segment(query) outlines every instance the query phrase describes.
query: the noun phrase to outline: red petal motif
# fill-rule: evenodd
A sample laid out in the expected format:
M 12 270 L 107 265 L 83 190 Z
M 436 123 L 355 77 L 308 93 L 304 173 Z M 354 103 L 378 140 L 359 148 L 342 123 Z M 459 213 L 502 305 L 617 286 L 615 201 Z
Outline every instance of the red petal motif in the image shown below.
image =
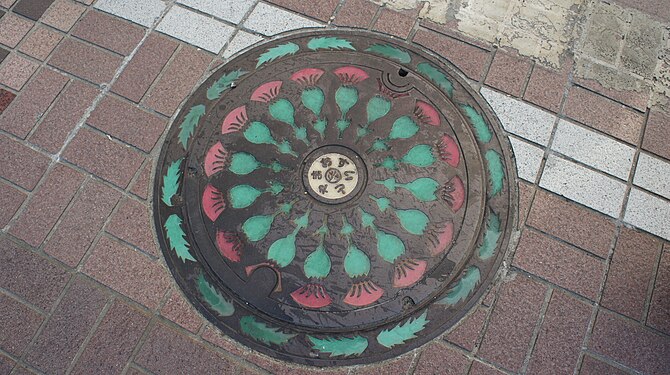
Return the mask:
M 228 153 L 224 148 L 220 141 L 212 146 L 207 153 L 205 159 L 204 164 L 205 174 L 209 177 L 218 172 L 224 168 Z
M 225 208 L 225 203 L 223 194 L 220 191 L 210 184 L 208 184 L 203 192 L 202 203 L 203 210 L 206 215 L 211 221 L 215 221 Z
M 422 278 L 426 270 L 427 264 L 425 261 L 412 259 L 405 259 L 398 262 L 395 266 L 395 274 L 393 286 L 397 288 L 405 288 L 413 285 Z
M 239 131 L 241 127 L 247 123 L 248 119 L 245 106 L 241 106 L 232 110 L 224 119 L 222 126 L 222 134 L 228 134 L 234 132 Z
M 369 305 L 377 301 L 384 293 L 383 289 L 372 282 L 372 281 L 367 280 L 365 281 L 353 284 L 352 286 L 343 300 L 346 303 L 350 305 L 360 307 Z
M 417 100 L 415 106 L 414 113 L 421 123 L 430 125 L 435 126 L 439 126 L 441 122 L 439 114 L 437 110 L 431 105 L 423 101 Z
M 278 96 L 281 87 L 283 83 L 282 81 L 273 81 L 264 84 L 260 86 L 252 93 L 251 98 L 252 101 L 268 103 L 269 102 Z
M 436 256 L 441 254 L 446 250 L 453 240 L 454 228 L 453 222 L 450 221 L 446 223 L 445 227 L 442 229 L 437 238 L 437 243 L 431 250 L 431 255 Z
M 293 74 L 290 79 L 304 86 L 315 86 L 317 82 L 324 73 L 324 71 L 319 69 L 313 68 L 307 68 L 299 71 Z
M 369 77 L 369 76 L 366 72 L 359 68 L 351 66 L 343 67 L 334 70 L 335 75 L 336 74 L 343 84 L 347 85 L 351 85 L 359 83 L 363 81 Z
M 457 144 L 454 139 L 450 136 L 445 134 L 442 138 L 438 145 L 438 149 L 440 158 L 451 166 L 457 168 L 460 162 L 460 155 Z
M 330 305 L 332 303 L 332 299 L 327 293 L 323 286 L 318 284 L 308 284 L 290 293 L 293 300 L 302 306 L 317 309 Z
M 462 206 L 464 202 L 465 198 L 465 192 L 464 185 L 462 181 L 459 176 L 454 176 L 450 181 L 446 183 L 442 190 L 442 195 L 443 199 L 447 201 L 453 212 L 457 212 Z
M 239 262 L 241 259 L 241 250 L 242 246 L 241 242 L 239 238 L 236 234 L 223 232 L 224 231 L 217 231 L 216 237 L 216 241 L 218 249 L 223 256 L 227 259 L 233 262 Z

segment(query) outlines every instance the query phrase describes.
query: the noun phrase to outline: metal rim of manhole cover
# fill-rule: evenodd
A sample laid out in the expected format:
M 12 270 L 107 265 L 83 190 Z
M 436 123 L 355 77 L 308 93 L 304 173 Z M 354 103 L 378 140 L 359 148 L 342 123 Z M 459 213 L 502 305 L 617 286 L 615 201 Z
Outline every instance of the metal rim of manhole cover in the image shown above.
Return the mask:
M 164 145 L 157 168 L 154 191 L 155 225 L 166 262 L 190 302 L 223 332 L 247 346 L 274 357 L 297 363 L 321 366 L 369 363 L 391 358 L 428 342 L 456 323 L 475 304 L 492 281 L 508 245 L 516 211 L 515 171 L 509 145 L 498 122 L 479 96 L 445 62 L 412 45 L 371 32 L 336 29 L 294 33 L 255 47 L 223 65 L 194 93 L 176 119 Z

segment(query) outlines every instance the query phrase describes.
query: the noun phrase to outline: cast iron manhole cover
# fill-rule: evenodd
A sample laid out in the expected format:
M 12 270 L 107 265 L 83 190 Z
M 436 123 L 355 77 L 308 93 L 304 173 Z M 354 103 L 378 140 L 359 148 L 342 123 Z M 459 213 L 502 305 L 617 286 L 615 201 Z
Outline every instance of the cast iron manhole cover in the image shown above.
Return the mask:
M 163 253 L 176 280 L 195 307 L 224 332 L 244 344 L 272 356 L 295 362 L 322 366 L 367 363 L 393 357 L 429 341 L 457 322 L 486 290 L 502 258 L 514 220 L 515 194 L 513 165 L 496 119 L 481 104 L 482 100 L 441 61 L 412 46 L 376 34 L 338 30 L 322 30 L 288 36 L 254 48 L 221 67 L 196 92 L 178 116 L 162 150 L 154 192 L 155 221 Z

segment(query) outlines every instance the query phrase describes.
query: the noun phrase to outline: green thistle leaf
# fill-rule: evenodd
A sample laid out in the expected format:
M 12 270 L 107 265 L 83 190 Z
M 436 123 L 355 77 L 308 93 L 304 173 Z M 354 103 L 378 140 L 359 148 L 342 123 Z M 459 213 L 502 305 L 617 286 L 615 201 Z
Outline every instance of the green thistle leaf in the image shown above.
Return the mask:
M 200 120 L 205 113 L 205 109 L 206 109 L 204 105 L 196 105 L 191 108 L 189 112 L 185 117 L 183 121 L 180 125 L 180 131 L 178 135 L 179 140 L 185 151 L 187 148 L 188 141 L 190 137 L 194 132 Z
M 463 104 L 461 107 L 465 112 L 466 116 L 470 119 L 474 127 L 475 133 L 477 138 L 480 142 L 487 143 L 492 139 L 492 133 L 490 129 L 488 124 L 481 114 L 478 113 L 472 106 Z
M 498 194 L 502 191 L 504 179 L 504 169 L 501 155 L 493 150 L 488 150 L 485 155 L 487 162 L 488 169 L 489 175 L 491 181 L 492 189 L 488 193 L 489 198 L 490 198 Z
M 487 221 L 486 230 L 482 243 L 478 250 L 478 254 L 481 259 L 485 260 L 491 257 L 494 253 L 497 246 L 497 243 L 501 235 L 500 222 L 498 215 L 491 211 Z
M 197 260 L 191 256 L 189 250 L 190 246 L 186 240 L 186 235 L 182 228 L 181 229 L 182 219 L 176 214 L 172 214 L 166 221 L 164 225 L 170 248 L 175 251 L 178 257 L 184 262 L 187 260 L 195 262 Z
M 471 266 L 465 271 L 463 275 L 447 293 L 447 296 L 436 302 L 438 304 L 453 305 L 467 298 L 474 290 L 480 280 L 480 271 L 476 266 Z
M 307 336 L 313 345 L 313 349 L 323 353 L 329 353 L 331 357 L 342 356 L 360 355 L 368 348 L 368 340 L 361 336 L 356 336 L 352 338 L 341 337 L 343 338 L 328 337 L 323 339 L 319 339 L 311 336 Z
M 453 96 L 453 84 L 443 72 L 436 67 L 428 63 L 421 63 L 417 65 L 417 70 L 422 74 L 427 77 L 440 87 L 450 98 Z
M 364 51 L 384 56 L 397 61 L 401 63 L 406 64 L 410 62 L 411 58 L 408 52 L 399 48 L 386 44 L 374 44 Z
M 399 324 L 391 330 L 382 330 L 377 337 L 377 341 L 382 345 L 388 348 L 405 343 L 408 339 L 416 338 L 416 334 L 425 328 L 425 326 L 428 322 L 427 318 L 427 310 L 422 315 L 415 319 L 408 319 L 403 325 Z
M 205 302 L 221 316 L 226 317 L 233 315 L 234 311 L 234 307 L 232 303 L 227 300 L 210 284 L 206 280 L 202 272 L 198 277 L 198 288 Z
M 282 332 L 277 328 L 272 328 L 261 322 L 256 321 L 253 316 L 245 316 L 240 319 L 241 330 L 246 334 L 258 341 L 268 344 L 282 345 L 289 341 L 292 338 L 296 336 L 296 334 L 287 334 Z
M 309 41 L 307 45 L 308 48 L 314 51 L 321 49 L 341 50 L 344 49 L 355 50 L 350 41 L 343 39 L 332 37 L 320 37 L 318 38 L 314 38 Z
M 167 170 L 166 174 L 163 178 L 162 197 L 161 199 L 167 206 L 172 207 L 172 197 L 177 193 L 179 186 L 179 180 L 181 177 L 181 171 L 180 169 L 183 158 L 181 158 L 171 163 Z
M 286 56 L 295 54 L 299 49 L 299 47 L 296 43 L 289 42 L 269 49 L 265 52 L 259 56 L 258 61 L 256 67 L 257 68 L 264 64 L 268 62 L 272 62 L 278 58 Z
M 214 83 L 210 87 L 207 91 L 207 100 L 213 100 L 218 99 L 222 93 L 231 88 L 231 84 L 236 80 L 247 73 L 246 71 L 236 70 L 225 74 L 221 77 Z

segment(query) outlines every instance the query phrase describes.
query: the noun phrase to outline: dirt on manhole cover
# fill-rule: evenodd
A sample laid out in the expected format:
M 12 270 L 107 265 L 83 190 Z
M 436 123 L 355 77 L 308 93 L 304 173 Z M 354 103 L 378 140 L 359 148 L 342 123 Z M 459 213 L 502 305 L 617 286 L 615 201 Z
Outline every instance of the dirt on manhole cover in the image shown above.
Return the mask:
M 252 49 L 219 68 L 194 94 L 175 121 L 160 156 L 154 192 L 155 221 L 163 253 L 175 278 L 193 305 L 222 331 L 247 346 L 280 359 L 317 366 L 367 363 L 395 357 L 436 337 L 464 316 L 490 284 L 508 243 L 516 208 L 515 174 L 509 148 L 492 113 L 482 106 L 483 101 L 448 65 L 417 48 L 377 34 L 338 30 L 324 30 L 290 35 Z

